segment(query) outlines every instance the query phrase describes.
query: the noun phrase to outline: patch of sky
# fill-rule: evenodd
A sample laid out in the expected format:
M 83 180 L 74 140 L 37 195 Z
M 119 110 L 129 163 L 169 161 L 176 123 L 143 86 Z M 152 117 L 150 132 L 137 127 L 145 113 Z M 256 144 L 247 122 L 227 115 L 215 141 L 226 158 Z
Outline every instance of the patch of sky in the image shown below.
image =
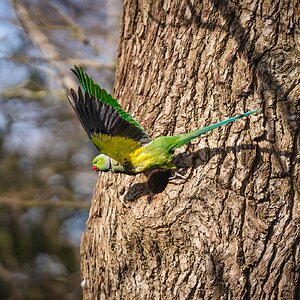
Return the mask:
M 53 139 L 51 131 L 47 128 L 41 127 L 37 128 L 35 124 L 22 121 L 17 121 L 12 124 L 10 132 L 5 138 L 4 143 L 4 149 L 13 153 L 17 153 L 31 157 L 40 157 L 44 156 L 47 149 L 51 143 Z
M 0 93 L 5 91 L 6 90 L 14 87 L 23 82 L 25 81 L 28 76 L 28 70 L 26 66 L 6 60 L 2 60 L 0 59 Z
M 81 238 L 83 231 L 85 231 L 86 227 L 86 221 L 88 217 L 88 211 L 86 210 L 80 210 L 82 211 L 78 211 L 72 216 L 74 217 L 69 218 L 65 221 L 64 222 L 61 227 L 61 231 L 62 237 L 66 238 L 68 242 L 72 243 L 75 246 L 79 246 Z
M 83 196 L 88 197 L 86 196 L 90 197 L 92 196 L 92 192 L 97 179 L 97 175 L 91 170 L 92 171 L 84 172 L 77 172 L 74 177 L 73 177 L 71 182 L 72 190 L 76 193 Z
M 0 5 L 0 21 L 1 19 L 5 19 L 9 17 L 11 17 L 9 18 L 15 17 L 15 12 L 12 6 L 10 1 L 8 0 L 1 0 Z

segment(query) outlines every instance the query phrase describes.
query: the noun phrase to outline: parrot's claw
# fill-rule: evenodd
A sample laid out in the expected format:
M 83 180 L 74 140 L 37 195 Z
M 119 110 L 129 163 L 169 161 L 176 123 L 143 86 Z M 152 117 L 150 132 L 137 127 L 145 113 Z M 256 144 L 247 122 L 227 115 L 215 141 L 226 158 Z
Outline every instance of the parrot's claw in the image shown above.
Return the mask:
M 169 176 L 169 180 L 178 179 L 176 178 L 186 179 L 185 176 L 177 172 L 174 172 L 174 176 L 173 174 L 170 178 Z
M 173 176 L 169 177 L 169 181 L 173 181 L 170 183 L 180 184 L 186 182 L 188 178 L 188 174 L 183 175 L 180 173 L 176 171 L 175 171 Z

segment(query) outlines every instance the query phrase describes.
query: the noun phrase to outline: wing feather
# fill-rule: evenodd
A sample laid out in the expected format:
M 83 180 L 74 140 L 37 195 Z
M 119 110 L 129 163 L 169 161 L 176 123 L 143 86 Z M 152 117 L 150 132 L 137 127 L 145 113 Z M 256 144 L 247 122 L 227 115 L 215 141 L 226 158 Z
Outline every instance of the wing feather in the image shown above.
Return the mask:
M 112 136 L 102 133 L 94 134 L 90 137 L 93 143 L 100 152 L 112 158 L 117 161 L 126 169 L 130 170 L 132 166 L 132 161 L 131 156 L 137 149 L 141 147 L 140 143 L 134 140 L 125 137 L 117 136 Z
M 146 141 L 150 141 L 144 131 L 128 121 L 121 117 L 119 111 L 107 103 L 104 103 L 87 92 L 83 93 L 79 86 L 77 94 L 72 88 L 70 94 L 67 96 L 83 127 L 89 137 L 100 152 L 114 159 L 123 165 L 126 164 L 130 164 L 130 154 L 140 147 Z
M 106 92 L 106 90 L 101 88 L 98 84 L 94 83 L 93 79 L 86 74 L 81 67 L 74 66 L 74 69 L 70 69 L 76 76 L 80 82 L 85 92 L 88 92 L 89 95 L 93 96 L 100 101 L 104 103 L 106 103 L 114 108 L 124 120 L 128 122 L 144 132 L 144 130 L 142 126 L 131 117 L 128 113 L 123 110 L 119 104 L 116 99 L 114 99 L 111 95 Z

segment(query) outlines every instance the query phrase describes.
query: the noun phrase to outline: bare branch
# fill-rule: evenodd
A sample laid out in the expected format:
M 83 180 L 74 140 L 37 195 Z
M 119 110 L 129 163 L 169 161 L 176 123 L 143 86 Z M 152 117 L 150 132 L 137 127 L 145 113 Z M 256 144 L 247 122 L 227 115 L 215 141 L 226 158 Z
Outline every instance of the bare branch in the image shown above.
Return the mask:
M 0 199 L 0 207 L 7 206 L 16 207 L 20 208 L 21 207 L 25 208 L 36 207 L 43 207 L 62 208 L 67 208 L 78 209 L 89 208 L 90 204 L 85 202 L 72 201 L 60 200 L 53 202 L 52 202 L 48 200 L 25 200 L 13 195 L 9 195 L 5 196 L 1 196 Z

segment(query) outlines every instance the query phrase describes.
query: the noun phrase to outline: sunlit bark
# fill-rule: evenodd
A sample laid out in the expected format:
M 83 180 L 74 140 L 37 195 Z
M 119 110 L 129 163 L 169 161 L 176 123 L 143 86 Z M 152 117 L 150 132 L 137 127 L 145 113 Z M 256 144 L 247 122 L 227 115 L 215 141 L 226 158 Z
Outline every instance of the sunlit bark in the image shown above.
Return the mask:
M 260 106 L 264 112 L 239 121 L 199 138 L 178 152 L 175 161 L 186 177 L 169 184 L 162 193 L 153 196 L 148 192 L 144 183 L 146 179 L 143 175 L 132 177 L 124 175 L 101 174 L 95 190 L 86 232 L 83 236 L 81 246 L 83 291 L 85 299 L 298 299 L 300 290 L 299 277 L 299 191 L 300 187 L 299 124 L 299 95 L 299 8 L 296 1 L 199 1 L 156 1 L 152 2 L 131 0 L 124 3 L 115 87 L 116 95 L 123 106 L 135 116 L 153 137 L 183 133 Z

